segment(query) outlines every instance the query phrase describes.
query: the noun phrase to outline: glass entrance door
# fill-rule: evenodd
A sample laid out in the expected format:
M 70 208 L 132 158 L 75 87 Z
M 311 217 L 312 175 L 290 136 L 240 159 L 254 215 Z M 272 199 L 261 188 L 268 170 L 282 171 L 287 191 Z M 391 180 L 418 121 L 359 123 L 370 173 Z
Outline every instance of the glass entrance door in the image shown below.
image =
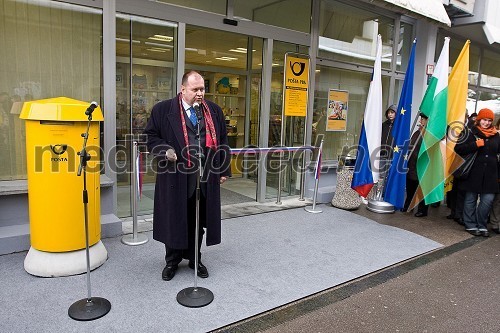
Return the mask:
M 229 32 L 191 26 L 186 26 L 186 47 L 185 51 L 186 70 L 195 70 L 201 73 L 205 79 L 205 98 L 218 104 L 224 113 L 228 135 L 228 143 L 231 149 L 243 148 L 249 145 L 258 145 L 259 95 L 259 87 L 262 64 L 262 39 Z M 255 154 L 239 154 L 233 153 L 231 160 L 231 167 L 233 176 L 221 187 L 221 197 L 222 205 L 242 203 L 256 200 L 257 178 L 256 167 L 257 163 Z
M 281 146 L 290 147 L 299 147 L 304 144 L 305 124 L 305 117 L 301 117 L 291 116 L 283 117 L 283 105 L 282 107 L 283 95 L 284 59 L 286 53 L 291 52 L 306 54 L 308 53 L 307 47 L 300 46 L 281 42 L 275 42 L 273 49 L 273 69 L 271 85 L 271 96 L 269 134 L 268 141 L 269 147 Z M 303 151 L 297 152 L 292 151 L 281 154 L 277 153 L 269 154 L 267 163 L 266 194 L 266 199 L 277 198 L 279 179 L 281 175 L 281 196 L 286 197 L 300 194 L 300 176 L 302 165 Z M 284 124 L 284 139 L 281 143 L 281 133 Z
M 132 140 L 144 140 L 139 137 L 145 127 L 153 105 L 162 100 L 172 98 L 176 92 L 174 64 L 175 42 L 177 31 L 177 24 L 134 16 L 118 14 L 116 22 L 116 53 L 117 57 L 116 74 L 117 97 L 116 104 L 116 130 L 117 158 L 120 169 L 117 176 L 118 194 L 118 217 L 124 217 L 131 216 L 131 172 Z M 153 205 L 155 176 L 150 168 L 145 168 L 146 164 L 150 165 L 150 158 L 146 153 L 145 142 L 139 142 L 141 152 L 140 168 L 149 172 L 143 175 L 142 194 L 138 202 L 138 215 L 152 213 Z

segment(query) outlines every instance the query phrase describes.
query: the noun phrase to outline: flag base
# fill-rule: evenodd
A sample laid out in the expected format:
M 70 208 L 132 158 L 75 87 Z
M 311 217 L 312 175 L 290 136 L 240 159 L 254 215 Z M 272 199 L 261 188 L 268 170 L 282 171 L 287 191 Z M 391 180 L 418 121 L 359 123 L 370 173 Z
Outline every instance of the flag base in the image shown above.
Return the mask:
M 369 200 L 367 205 L 366 208 L 371 211 L 377 213 L 385 214 L 386 213 L 394 213 L 395 211 L 394 206 L 388 202 L 376 200 Z

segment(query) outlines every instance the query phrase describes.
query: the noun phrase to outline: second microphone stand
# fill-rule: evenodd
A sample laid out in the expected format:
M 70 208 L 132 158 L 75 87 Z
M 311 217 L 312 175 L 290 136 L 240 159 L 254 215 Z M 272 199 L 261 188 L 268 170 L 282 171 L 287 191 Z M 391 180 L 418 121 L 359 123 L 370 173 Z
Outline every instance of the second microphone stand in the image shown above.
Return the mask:
M 195 237 L 195 248 L 194 283 L 194 287 L 189 287 L 182 290 L 177 294 L 177 302 L 186 307 L 196 308 L 205 306 L 209 304 L 213 301 L 214 297 L 213 293 L 209 289 L 197 286 L 199 258 L 199 239 L 200 217 L 201 182 L 201 178 L 203 175 L 203 159 L 204 157 L 201 145 L 201 138 L 200 134 L 201 128 L 201 121 L 203 117 L 200 107 L 195 107 L 198 121 L 197 126 L 196 137 L 198 145 L 198 151 L 196 155 L 198 163 L 198 169 L 196 175 L 196 214 Z

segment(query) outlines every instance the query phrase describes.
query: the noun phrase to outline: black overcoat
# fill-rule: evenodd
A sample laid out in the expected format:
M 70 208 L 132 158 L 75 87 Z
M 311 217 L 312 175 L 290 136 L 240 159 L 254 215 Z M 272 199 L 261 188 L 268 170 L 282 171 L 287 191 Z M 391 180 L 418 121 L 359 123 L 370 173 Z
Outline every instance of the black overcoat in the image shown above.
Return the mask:
M 392 157 L 392 150 L 394 142 L 394 140 L 392 134 L 392 128 L 395 122 L 388 119 L 382 123 L 381 147 L 381 151 L 380 156 L 386 159 L 391 159 Z
M 458 140 L 461 141 L 455 147 L 455 151 L 461 156 L 465 156 L 470 153 L 477 151 L 477 156 L 467 179 L 460 180 L 458 187 L 459 190 L 477 193 L 499 193 L 498 180 L 498 163 L 497 154 L 500 153 L 500 137 L 498 133 L 488 138 L 475 126 L 471 128 L 471 132 L 466 133 Z M 484 139 L 485 146 L 478 148 L 475 142 L 477 137 Z
M 147 137 L 149 151 L 155 159 L 156 169 L 156 179 L 154 201 L 153 232 L 153 238 L 171 248 L 178 249 L 188 249 L 188 225 L 187 220 L 188 176 L 185 170 L 189 170 L 180 113 L 179 96 L 174 98 L 157 103 L 153 108 L 144 133 Z M 199 211 L 204 211 L 200 218 L 200 225 L 206 227 L 206 246 L 218 244 L 221 242 L 221 225 L 220 176 L 230 176 L 230 156 L 227 141 L 227 135 L 224 115 L 220 107 L 214 103 L 205 100 L 210 110 L 216 133 L 218 146 L 216 152 L 209 150 L 205 164 L 206 186 L 204 192 L 206 199 L 205 210 L 201 206 Z M 175 150 L 177 157 L 177 162 L 171 162 L 166 159 L 165 152 L 171 148 Z M 191 161 L 195 158 L 191 155 Z

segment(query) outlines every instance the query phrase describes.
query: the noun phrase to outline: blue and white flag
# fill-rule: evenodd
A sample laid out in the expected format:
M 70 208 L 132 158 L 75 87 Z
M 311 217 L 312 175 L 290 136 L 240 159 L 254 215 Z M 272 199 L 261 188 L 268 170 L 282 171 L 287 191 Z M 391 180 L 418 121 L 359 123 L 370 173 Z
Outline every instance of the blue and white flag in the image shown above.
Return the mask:
M 406 182 L 407 166 L 409 154 L 410 128 L 412 109 L 412 99 L 414 75 L 414 63 L 416 44 L 416 40 L 414 40 L 411 51 L 407 69 L 403 85 L 392 132 L 394 140 L 393 157 L 388 173 L 384 196 L 384 201 L 392 204 L 396 209 L 400 209 L 404 206 Z
M 353 177 L 351 187 L 363 197 L 367 196 L 374 184 L 378 182 L 380 169 L 379 161 L 382 125 L 382 96 L 381 63 L 382 41 L 378 34 L 377 41 L 376 55 L 372 77 L 369 88 L 362 127 L 357 151 L 355 168 Z

